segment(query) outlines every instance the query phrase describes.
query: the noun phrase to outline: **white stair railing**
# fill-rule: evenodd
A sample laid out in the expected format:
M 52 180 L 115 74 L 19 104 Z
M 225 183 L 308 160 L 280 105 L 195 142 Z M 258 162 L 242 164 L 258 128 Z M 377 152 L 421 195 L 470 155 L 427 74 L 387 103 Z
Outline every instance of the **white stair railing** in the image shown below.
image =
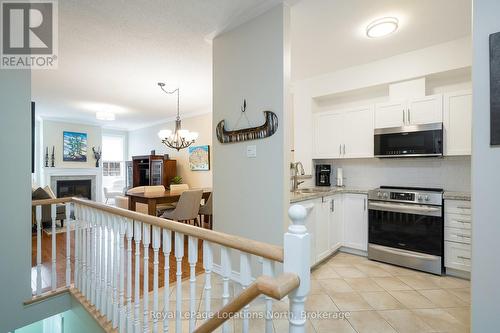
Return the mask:
M 77 298 L 85 302 L 99 313 L 100 323 L 119 332 L 168 332 L 173 325 L 176 332 L 210 332 L 222 324 L 222 332 L 233 331 L 235 322 L 226 319 L 240 312 L 242 331 L 247 333 L 251 327 L 250 302 L 261 294 L 265 307 L 265 333 L 273 332 L 273 298 L 280 298 L 288 295 L 290 305 L 289 332 L 298 333 L 305 332 L 304 304 L 310 288 L 309 255 L 309 235 L 304 225 L 306 210 L 301 206 L 290 207 L 289 215 L 292 222 L 284 236 L 284 247 L 276 246 L 141 214 L 80 199 L 62 199 L 66 206 L 66 249 L 64 286 L 70 288 Z M 52 228 L 51 289 L 56 290 L 57 276 L 55 217 L 55 206 L 59 201 L 36 202 L 35 217 L 37 228 L 37 278 L 36 295 L 42 295 L 41 278 L 41 205 L 51 205 Z M 220 271 L 222 282 L 222 289 L 220 295 L 213 295 L 214 247 L 220 247 Z M 170 255 L 175 262 L 176 276 L 175 289 L 172 293 L 175 298 L 175 309 L 170 309 Z M 204 276 L 202 283 L 198 283 L 196 271 L 202 260 Z M 223 309 L 213 309 L 211 299 L 221 297 Z M 234 284 L 239 283 L 243 292 L 239 295 L 234 295 Z M 234 281 L 234 266 L 239 267 L 239 281 Z M 204 311 L 209 318 L 197 319 L 198 311 Z M 150 263 L 152 268 L 152 287 L 149 283 Z M 255 271 L 254 262 L 261 262 L 261 268 Z M 74 255 L 74 271 L 71 267 L 71 255 Z M 284 275 L 275 276 L 275 271 L 283 271 Z M 189 307 L 188 318 L 182 311 Z M 185 239 L 187 239 L 187 254 L 185 259 Z M 152 252 L 152 263 L 149 262 L 150 248 Z M 286 287 L 278 286 L 277 282 L 284 283 Z M 239 256 L 239 264 L 232 261 Z M 224 320 L 213 318 L 222 315 Z M 160 253 L 165 257 L 160 263 Z M 183 260 L 187 260 L 187 266 L 183 266 Z M 163 273 L 163 285 L 159 285 Z M 183 275 L 188 279 L 184 284 Z

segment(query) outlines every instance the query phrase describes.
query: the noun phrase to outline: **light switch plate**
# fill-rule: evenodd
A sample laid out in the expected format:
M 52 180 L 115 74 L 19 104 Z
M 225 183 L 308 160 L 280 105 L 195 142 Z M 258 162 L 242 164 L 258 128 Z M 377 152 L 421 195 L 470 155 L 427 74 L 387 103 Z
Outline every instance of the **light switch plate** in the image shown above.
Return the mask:
M 257 156 L 257 150 L 256 145 L 248 145 L 246 149 L 246 154 L 248 158 L 256 158 Z

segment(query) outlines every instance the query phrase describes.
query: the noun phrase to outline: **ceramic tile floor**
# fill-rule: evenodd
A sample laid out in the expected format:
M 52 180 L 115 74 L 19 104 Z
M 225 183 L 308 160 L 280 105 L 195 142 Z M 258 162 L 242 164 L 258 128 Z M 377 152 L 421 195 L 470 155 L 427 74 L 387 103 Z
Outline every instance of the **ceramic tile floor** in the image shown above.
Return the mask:
M 420 332 L 439 332 L 458 333 L 470 331 L 470 283 L 466 280 L 446 276 L 442 277 L 368 260 L 363 257 L 342 253 L 338 253 L 312 271 L 311 292 L 306 303 L 306 310 L 312 313 L 330 313 L 335 318 L 323 319 L 308 319 L 306 332 L 323 333 L 368 333 L 397 332 L 401 333 Z M 214 275 L 212 281 L 211 304 L 212 311 L 221 307 L 222 280 Z M 206 295 L 202 288 L 204 280 L 203 274 L 197 277 L 197 300 L 194 308 L 202 312 L 205 308 Z M 265 320 L 251 319 L 249 332 L 265 333 Z M 183 311 L 189 311 L 189 281 L 183 281 Z M 288 332 L 288 321 L 274 319 L 273 324 L 274 332 Z M 242 332 L 242 320 L 233 319 L 228 322 L 229 332 Z M 261 297 L 251 304 L 250 311 L 258 312 L 265 309 L 265 301 Z M 288 299 L 273 303 L 273 311 L 288 311 Z M 230 290 L 231 297 L 242 289 L 239 285 L 231 283 Z M 175 291 L 171 285 L 170 309 L 175 309 Z M 183 331 L 188 331 L 188 320 L 183 320 Z M 170 332 L 175 332 L 174 321 L 170 321 Z M 344 314 L 346 318 L 338 318 L 340 314 Z M 198 320 L 195 325 L 200 325 L 202 321 Z M 152 293 L 149 301 L 152 307 Z M 160 310 L 163 302 L 160 296 Z

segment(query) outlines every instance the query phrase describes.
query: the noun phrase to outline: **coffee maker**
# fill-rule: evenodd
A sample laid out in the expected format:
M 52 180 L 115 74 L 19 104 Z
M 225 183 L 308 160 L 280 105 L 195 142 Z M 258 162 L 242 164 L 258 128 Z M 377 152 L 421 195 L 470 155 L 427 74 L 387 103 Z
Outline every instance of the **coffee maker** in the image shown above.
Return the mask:
M 319 164 L 314 167 L 316 168 L 315 179 L 316 186 L 331 186 L 330 180 L 331 170 L 331 165 L 327 164 Z

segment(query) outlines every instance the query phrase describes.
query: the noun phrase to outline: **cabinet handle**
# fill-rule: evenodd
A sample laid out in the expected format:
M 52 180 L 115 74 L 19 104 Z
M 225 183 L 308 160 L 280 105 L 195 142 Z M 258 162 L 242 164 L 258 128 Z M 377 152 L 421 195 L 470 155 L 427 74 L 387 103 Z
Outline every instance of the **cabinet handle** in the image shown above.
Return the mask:
M 457 209 L 472 209 L 469 207 L 457 206 Z
M 472 237 L 464 234 L 458 234 L 456 235 L 464 238 L 469 238 L 469 239 Z
M 367 200 L 368 199 L 364 199 L 364 211 L 366 211 L 367 205 L 366 206 Z
M 342 144 L 339 144 L 339 155 L 342 155 Z
M 345 148 L 345 144 L 343 144 L 343 154 L 344 156 L 346 151 Z
M 333 198 L 330 202 L 330 211 L 333 212 L 334 212 L 334 202 Z
M 470 224 L 471 222 L 470 221 L 462 220 L 455 219 L 454 221 L 462 223 L 465 223 Z
M 407 116 L 408 120 L 408 124 L 410 124 L 411 120 L 410 121 L 411 117 L 410 108 L 408 108 L 408 118 Z
M 462 259 L 472 260 L 471 259 L 470 257 L 461 256 L 457 256 L 457 258 Z

